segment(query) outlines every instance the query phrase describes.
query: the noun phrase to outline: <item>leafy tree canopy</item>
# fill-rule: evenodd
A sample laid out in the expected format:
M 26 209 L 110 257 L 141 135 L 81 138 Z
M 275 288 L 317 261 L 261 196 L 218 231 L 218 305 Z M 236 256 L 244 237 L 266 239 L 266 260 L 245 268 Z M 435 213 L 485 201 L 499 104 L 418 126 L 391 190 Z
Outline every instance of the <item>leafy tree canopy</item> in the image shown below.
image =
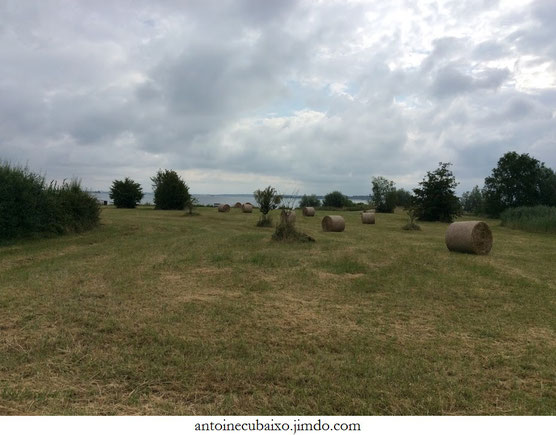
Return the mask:
M 372 177 L 372 195 L 371 195 L 373 203 L 377 212 L 391 213 L 395 210 L 397 196 L 396 195 L 396 190 L 394 186 L 394 182 L 383 177 Z
M 323 206 L 340 208 L 350 206 L 353 204 L 349 198 L 338 191 L 334 191 L 325 195 L 323 202 Z
M 519 154 L 515 152 L 508 152 L 499 159 L 497 167 L 492 170 L 491 176 L 485 178 L 484 194 L 486 211 L 489 216 L 498 217 L 503 210 L 512 207 L 543 205 L 551 206 L 556 204 L 556 176 L 552 170 L 536 159 L 526 154 Z
M 110 189 L 109 197 L 113 200 L 114 204 L 117 208 L 135 208 L 138 203 L 140 202 L 144 195 L 140 184 L 127 177 L 123 180 L 114 180 Z
M 433 221 L 452 222 L 456 216 L 461 215 L 461 204 L 455 194 L 455 190 L 457 183 L 453 174 L 449 168 L 452 164 L 439 162 L 439 166 L 436 170 L 427 172 L 422 182 L 419 183 L 419 188 L 414 189 L 414 201 L 415 213 L 419 220 L 428 221 Z
M 300 201 L 300 207 L 318 207 L 321 205 L 321 201 L 318 199 L 316 195 L 312 194 L 310 195 L 303 195 Z
M 154 201 L 156 209 L 171 210 L 183 210 L 191 200 L 191 196 L 187 185 L 175 171 L 171 170 L 159 170 L 155 176 L 150 179 L 153 183 Z
M 282 200 L 282 195 L 278 194 L 275 188 L 269 186 L 262 190 L 258 189 L 253 193 L 255 200 L 258 204 L 260 210 L 263 215 L 267 215 L 271 210 L 278 208 Z
M 461 200 L 462 206 L 464 211 L 477 215 L 482 214 L 484 210 L 484 202 L 483 195 L 481 191 L 477 185 L 472 190 L 467 192 L 463 193 Z

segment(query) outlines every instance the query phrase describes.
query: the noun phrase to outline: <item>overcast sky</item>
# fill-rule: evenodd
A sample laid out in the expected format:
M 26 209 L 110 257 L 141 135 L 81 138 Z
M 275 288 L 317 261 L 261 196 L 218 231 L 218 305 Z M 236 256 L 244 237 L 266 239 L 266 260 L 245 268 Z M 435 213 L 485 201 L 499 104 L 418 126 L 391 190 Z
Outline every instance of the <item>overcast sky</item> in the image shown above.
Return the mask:
M 112 180 L 129 176 L 142 184 L 145 191 L 152 191 L 150 179 L 159 168 L 174 169 L 185 179 L 193 193 L 248 193 L 271 184 L 284 193 L 326 193 L 337 189 L 346 194 L 369 194 L 373 175 L 395 180 L 397 187 L 412 188 L 441 161 L 452 162 L 460 193 L 482 183 L 505 151 L 526 152 L 556 169 L 556 0 L 351 1 L 267 1 L 257 0 L 135 1 L 5 0 L 0 3 L 0 159 L 22 164 L 53 179 L 80 177 L 85 188 L 108 190 Z

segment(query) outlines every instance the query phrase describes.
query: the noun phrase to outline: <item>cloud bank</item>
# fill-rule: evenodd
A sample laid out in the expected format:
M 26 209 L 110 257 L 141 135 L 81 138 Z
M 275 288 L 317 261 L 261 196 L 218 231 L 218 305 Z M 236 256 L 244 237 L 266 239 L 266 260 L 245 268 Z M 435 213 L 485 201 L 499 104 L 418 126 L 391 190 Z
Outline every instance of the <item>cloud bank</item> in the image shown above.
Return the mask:
M 150 178 L 158 168 L 177 169 L 195 193 L 243 193 L 271 184 L 285 192 L 323 194 L 336 189 L 348 194 L 368 194 L 371 177 L 381 175 L 394 180 L 399 187 L 411 188 L 441 161 L 451 161 L 462 192 L 482 183 L 503 153 L 511 150 L 526 152 L 556 168 L 556 4 L 553 0 L 521 1 L 323 1 L 188 1 L 80 2 L 54 0 L 38 2 L 10 1 L 0 3 L 0 159 L 22 164 L 58 180 L 76 176 L 90 189 L 107 190 L 114 178 L 132 177 L 150 191 Z

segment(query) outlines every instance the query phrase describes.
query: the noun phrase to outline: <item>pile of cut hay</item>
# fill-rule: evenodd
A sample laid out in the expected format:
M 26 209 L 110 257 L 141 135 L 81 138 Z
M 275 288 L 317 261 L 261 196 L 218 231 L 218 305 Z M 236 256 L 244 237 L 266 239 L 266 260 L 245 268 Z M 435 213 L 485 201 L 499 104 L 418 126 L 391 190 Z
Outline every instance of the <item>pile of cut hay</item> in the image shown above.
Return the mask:
M 220 204 L 218 207 L 218 212 L 229 212 L 230 210 L 230 206 L 227 204 Z

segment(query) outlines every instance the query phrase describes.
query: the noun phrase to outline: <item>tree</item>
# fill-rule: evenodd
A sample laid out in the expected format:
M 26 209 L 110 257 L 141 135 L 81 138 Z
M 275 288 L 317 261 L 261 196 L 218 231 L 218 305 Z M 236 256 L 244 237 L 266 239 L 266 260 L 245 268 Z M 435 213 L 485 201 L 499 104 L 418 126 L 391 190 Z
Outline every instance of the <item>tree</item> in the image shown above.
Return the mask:
M 186 201 L 185 206 L 185 207 L 188 211 L 189 216 L 195 214 L 193 213 L 194 207 L 198 205 L 199 203 L 198 199 L 191 195 L 188 201 Z
M 275 188 L 269 186 L 262 190 L 258 189 L 253 194 L 256 202 L 258 203 L 261 214 L 261 216 L 256 226 L 270 226 L 272 222 L 270 216 L 267 215 L 271 210 L 276 209 L 280 204 L 282 200 L 282 195 L 279 195 Z
M 439 168 L 434 171 L 429 171 L 418 188 L 414 189 L 414 203 L 416 216 L 419 220 L 428 221 L 433 221 L 452 222 L 455 216 L 461 215 L 461 204 L 455 194 L 455 188 L 457 183 L 453 174 L 449 168 L 452 164 L 439 162 Z
M 144 195 L 140 184 L 127 177 L 123 180 L 114 180 L 110 189 L 109 197 L 113 200 L 114 204 L 117 208 L 135 208 L 138 203 L 140 202 Z
M 300 201 L 300 207 L 318 207 L 321 205 L 321 201 L 318 199 L 316 195 L 312 194 L 313 195 L 303 195 Z
M 346 206 L 351 206 L 353 203 L 349 198 L 338 191 L 333 191 L 333 192 L 326 194 L 323 201 L 323 206 L 330 207 L 342 208 Z
M 407 208 L 411 205 L 412 197 L 411 193 L 408 191 L 402 188 L 395 190 L 395 194 L 396 198 L 395 205 Z
M 541 204 L 548 206 L 556 206 L 556 173 L 552 169 L 544 167 L 543 170 L 543 175 L 540 186 L 541 196 Z
M 508 152 L 501 157 L 492 172 L 491 176 L 485 178 L 484 194 L 486 211 L 489 216 L 498 217 L 503 210 L 511 207 L 545 205 L 556 205 L 556 177 L 551 169 L 546 168 L 544 164 L 527 154 L 518 154 L 514 152 Z
M 396 205 L 396 190 L 393 182 L 381 176 L 372 178 L 372 192 L 371 197 L 377 212 L 392 213 Z
M 159 170 L 155 176 L 151 178 L 154 195 L 154 203 L 156 209 L 171 210 L 183 210 L 191 199 L 188 186 L 186 184 L 174 170 Z
M 464 211 L 476 215 L 482 214 L 484 210 L 484 202 L 482 193 L 478 186 L 476 186 L 470 191 L 464 192 L 461 199 L 461 203 Z

